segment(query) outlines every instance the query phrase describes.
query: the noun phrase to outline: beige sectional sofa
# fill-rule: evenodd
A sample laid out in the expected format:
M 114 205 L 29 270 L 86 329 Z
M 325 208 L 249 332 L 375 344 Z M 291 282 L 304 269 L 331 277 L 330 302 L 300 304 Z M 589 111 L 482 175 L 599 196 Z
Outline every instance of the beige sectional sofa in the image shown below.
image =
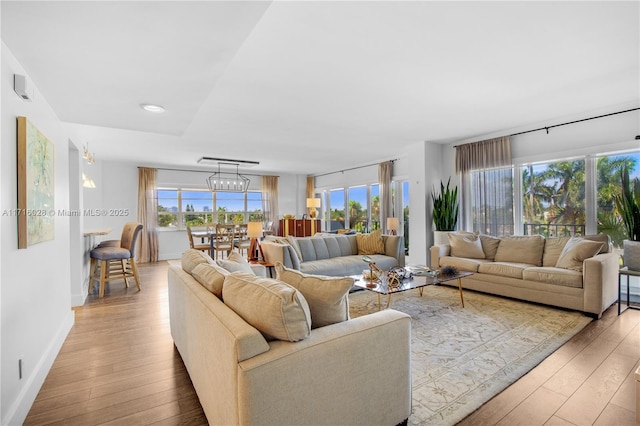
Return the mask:
M 585 312 L 597 318 L 610 306 L 617 301 L 617 276 L 619 265 L 619 256 L 611 252 L 609 237 L 603 234 L 578 238 L 545 238 L 541 236 L 513 236 L 499 238 L 462 232 L 449 234 L 450 244 L 430 247 L 431 269 L 452 266 L 462 271 L 469 271 L 475 274 L 461 280 L 464 288 Z
M 395 266 L 405 266 L 403 237 L 382 235 L 378 230 L 368 234 L 353 234 L 349 235 L 331 234 L 317 234 L 312 237 L 267 237 L 261 245 L 266 261 L 273 263 L 280 262 L 285 266 L 305 273 L 312 274 L 334 276 L 347 276 L 361 274 L 368 265 L 362 260 L 363 255 L 369 255 L 380 269 L 387 270 Z
M 277 265 L 278 275 L 292 283 L 256 276 L 248 272 L 229 272 L 214 264 L 210 257 L 196 250 L 188 250 L 180 262 L 170 263 L 168 281 L 171 335 L 188 371 L 209 423 L 215 425 L 342 425 L 368 424 L 394 425 L 406 420 L 411 413 L 410 316 L 397 311 L 387 310 L 353 319 L 348 318 L 348 292 L 353 279 L 312 277 Z M 335 293 L 337 286 L 342 293 L 330 300 L 324 296 Z

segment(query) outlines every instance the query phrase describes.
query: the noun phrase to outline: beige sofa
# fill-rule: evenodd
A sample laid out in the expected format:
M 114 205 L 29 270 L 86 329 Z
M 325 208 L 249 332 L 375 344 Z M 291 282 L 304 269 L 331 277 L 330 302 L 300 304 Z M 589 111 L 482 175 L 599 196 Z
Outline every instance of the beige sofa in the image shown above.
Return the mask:
M 267 338 L 244 318 L 250 317 L 263 308 L 264 303 L 252 301 L 241 292 L 254 290 L 258 285 L 238 286 L 238 282 L 251 280 L 248 273 L 234 272 L 225 276 L 221 285 L 224 302 L 217 295 L 220 291 L 220 283 L 205 287 L 200 270 L 209 266 L 195 266 L 192 259 L 186 271 L 179 262 L 171 262 L 168 273 L 168 282 L 171 334 L 190 376 L 209 423 L 217 425 L 318 425 L 322 424 L 339 425 L 373 424 L 394 425 L 407 420 L 411 411 L 410 338 L 410 316 L 397 311 L 387 310 L 321 327 L 311 329 L 307 337 L 295 342 Z M 255 277 L 257 284 L 288 286 L 272 279 Z M 244 306 L 237 307 L 239 314 L 228 306 L 232 296 Z M 203 262 L 211 262 L 200 252 Z
M 280 262 L 287 267 L 295 269 L 305 273 L 312 274 L 334 276 L 347 276 L 361 274 L 368 266 L 362 259 L 365 254 L 369 255 L 380 269 L 387 270 L 395 266 L 404 266 L 404 242 L 403 237 L 382 235 L 379 231 L 375 231 L 370 234 L 353 234 L 349 235 L 331 234 L 317 234 L 312 237 L 267 237 L 261 245 L 266 261 L 273 263 Z
M 461 280 L 464 288 L 585 312 L 597 318 L 610 306 L 617 301 L 617 276 L 619 265 L 619 256 L 611 252 L 608 236 L 604 234 L 571 239 L 567 237 L 546 239 L 541 236 L 518 236 L 497 238 L 483 235 L 477 236 L 467 233 L 451 233 L 449 244 L 430 247 L 431 258 L 430 267 L 435 270 L 450 265 L 462 271 L 469 271 L 475 274 Z

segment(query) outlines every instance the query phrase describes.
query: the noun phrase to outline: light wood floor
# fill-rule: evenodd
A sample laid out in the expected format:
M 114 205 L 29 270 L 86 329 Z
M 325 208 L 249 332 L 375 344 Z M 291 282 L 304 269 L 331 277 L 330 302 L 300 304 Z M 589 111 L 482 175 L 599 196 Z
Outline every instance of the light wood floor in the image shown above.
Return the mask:
M 25 425 L 48 424 L 83 425 L 114 424 L 130 425 L 135 424 L 198 425 L 207 423 L 184 366 L 170 337 L 166 285 L 167 262 L 139 266 L 143 291 L 138 293 L 134 286 L 126 291 L 122 281 L 112 282 L 103 300 L 91 295 L 84 306 L 76 309 L 76 322 L 53 366 L 26 420 Z M 460 425 L 635 425 L 635 391 L 633 373 L 640 364 L 640 311 L 629 310 L 618 317 L 615 304 L 599 320 L 592 323 L 529 373 L 461 422 Z

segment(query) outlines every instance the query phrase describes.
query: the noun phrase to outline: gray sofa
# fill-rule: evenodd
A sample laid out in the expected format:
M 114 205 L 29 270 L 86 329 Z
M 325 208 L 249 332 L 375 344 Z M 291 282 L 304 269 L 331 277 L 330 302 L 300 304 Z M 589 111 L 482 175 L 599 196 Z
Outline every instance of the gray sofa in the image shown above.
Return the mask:
M 358 242 L 362 235 L 323 234 L 319 233 L 312 237 L 267 237 L 261 244 L 265 260 L 274 264 L 279 261 L 285 266 L 309 274 L 333 276 L 347 276 L 361 274 L 369 265 L 363 261 L 362 247 L 358 248 Z M 387 270 L 395 266 L 405 266 L 403 237 L 381 235 L 383 247 L 378 253 L 369 255 L 379 268 Z
M 505 237 L 501 238 L 479 235 L 483 255 L 463 256 L 456 255 L 451 244 L 433 246 L 430 250 L 431 260 L 430 267 L 436 270 L 450 265 L 462 271 L 469 271 L 475 274 L 462 279 L 463 288 L 580 311 L 599 318 L 606 309 L 617 301 L 617 281 L 619 265 L 619 256 L 611 251 L 608 236 L 604 235 L 583 237 L 585 239 L 602 243 L 598 255 L 588 257 L 583 260 L 574 259 L 574 266 L 558 267 L 560 258 L 570 239 L 567 237 L 546 239 L 540 236 Z M 451 285 L 457 283 L 445 283 Z
M 307 337 L 298 341 L 270 340 L 244 318 L 248 311 L 238 313 L 233 309 L 231 295 L 227 295 L 227 288 L 236 292 L 240 282 L 248 280 L 247 292 L 234 295 L 248 306 L 250 315 L 260 315 L 265 307 L 266 294 L 262 293 L 258 301 L 251 298 L 253 290 L 263 282 L 272 283 L 278 281 L 240 272 L 229 273 L 219 279 L 225 281 L 205 286 L 203 270 L 212 269 L 205 263 L 214 263 L 206 256 L 192 249 L 183 256 L 182 262 L 171 262 L 168 273 L 168 286 L 171 334 L 183 360 L 209 423 L 215 425 L 337 425 L 341 424 L 394 425 L 406 420 L 411 413 L 410 316 L 397 311 L 387 310 L 312 329 Z

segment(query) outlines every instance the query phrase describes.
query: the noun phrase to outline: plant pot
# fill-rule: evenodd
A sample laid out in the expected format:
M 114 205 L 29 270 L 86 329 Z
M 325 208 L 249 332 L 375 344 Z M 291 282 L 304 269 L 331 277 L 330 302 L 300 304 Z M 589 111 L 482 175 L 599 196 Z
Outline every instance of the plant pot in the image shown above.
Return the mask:
M 623 243 L 623 260 L 624 264 L 629 270 L 636 271 L 640 271 L 640 241 L 624 240 Z
M 448 234 L 453 231 L 435 231 L 433 232 L 434 236 L 434 241 L 433 245 L 435 246 L 449 244 L 449 239 Z

